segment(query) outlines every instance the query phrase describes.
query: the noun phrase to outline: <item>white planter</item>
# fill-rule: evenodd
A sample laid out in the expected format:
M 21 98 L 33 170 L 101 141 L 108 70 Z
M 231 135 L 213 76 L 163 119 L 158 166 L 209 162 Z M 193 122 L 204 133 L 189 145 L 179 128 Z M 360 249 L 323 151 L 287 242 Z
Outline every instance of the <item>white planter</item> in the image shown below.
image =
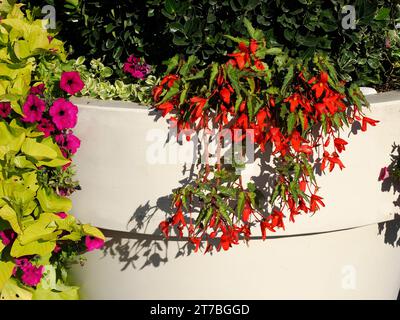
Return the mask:
M 383 192 L 377 178 L 381 168 L 389 163 L 392 142 L 400 143 L 400 93 L 393 92 L 370 96 L 371 108 L 370 117 L 381 121 L 377 127 L 368 129 L 366 133 L 351 135 L 342 159 L 347 169 L 318 177 L 326 207 L 313 216 L 298 216 L 295 224 L 287 223 L 286 231 L 278 232 L 264 242 L 255 238 L 248 245 L 242 244 L 228 251 L 209 256 L 191 252 L 182 241 L 171 240 L 167 242 L 159 239 L 157 227 L 170 206 L 166 198 L 186 175 L 182 173 L 183 163 L 172 163 L 172 158 L 189 144 L 178 147 L 174 141 L 162 145 L 158 159 L 165 155 L 171 163 L 152 163 L 149 157 L 156 148 L 153 138 L 156 133 L 166 138 L 168 128 L 165 119 L 156 120 L 147 108 L 131 103 L 76 99 L 80 112 L 76 133 L 83 141 L 75 160 L 78 167 L 78 177 L 84 189 L 74 195 L 74 213 L 81 220 L 109 230 L 110 237 L 104 252 L 89 253 L 86 267 L 75 269 L 75 275 L 82 287 L 83 298 L 96 299 L 178 299 L 189 298 L 220 299 L 325 298 L 379 298 L 393 299 L 397 297 L 400 285 L 400 248 L 384 244 L 384 235 L 378 235 L 378 223 L 391 220 L 399 210 L 393 204 L 397 196 L 391 192 Z M 246 173 L 248 177 L 259 175 L 260 167 L 254 163 Z

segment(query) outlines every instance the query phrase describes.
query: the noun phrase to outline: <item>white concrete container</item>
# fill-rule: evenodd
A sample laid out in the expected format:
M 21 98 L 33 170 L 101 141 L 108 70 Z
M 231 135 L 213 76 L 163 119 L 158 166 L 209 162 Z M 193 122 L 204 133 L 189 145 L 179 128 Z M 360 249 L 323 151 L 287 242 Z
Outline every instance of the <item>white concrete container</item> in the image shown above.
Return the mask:
M 78 99 L 74 102 L 79 106 L 79 122 L 75 132 L 82 140 L 82 145 L 76 156 L 77 171 L 83 190 L 76 193 L 73 198 L 74 206 L 73 213 L 81 220 L 109 230 L 105 250 L 88 254 L 88 261 L 83 268 L 74 268 L 74 273 L 82 288 L 82 298 L 95 299 L 272 299 L 278 298 L 301 299 L 396 299 L 400 285 L 400 246 L 385 243 L 385 230 L 379 236 L 378 223 L 393 220 L 395 213 L 400 211 L 393 203 L 399 197 L 392 191 L 384 192 L 378 178 L 380 169 L 389 163 L 393 142 L 400 143 L 400 92 L 370 95 L 371 109 L 367 116 L 381 121 L 377 127 L 369 127 L 366 133 L 342 133 L 349 144 L 342 156 L 346 168 L 318 178 L 326 207 L 314 215 L 298 216 L 295 224 L 286 222 L 286 231 L 278 232 L 264 242 L 257 237 L 248 243 L 233 247 L 230 251 L 207 255 L 193 253 L 184 241 L 164 241 L 158 235 L 157 227 L 169 207 L 168 196 L 186 175 L 183 171 L 183 163 L 174 162 L 178 151 L 180 158 L 190 153 L 187 143 L 180 147 L 175 141 L 165 142 L 169 127 L 164 118 L 157 119 L 146 107 L 131 103 Z M 249 176 L 259 176 L 260 168 L 254 163 L 245 174 Z M 396 230 L 392 227 L 386 239 L 396 237 Z M 160 145 L 155 142 L 157 136 L 165 137 Z M 163 163 L 154 163 L 155 158 L 159 160 L 164 158 Z

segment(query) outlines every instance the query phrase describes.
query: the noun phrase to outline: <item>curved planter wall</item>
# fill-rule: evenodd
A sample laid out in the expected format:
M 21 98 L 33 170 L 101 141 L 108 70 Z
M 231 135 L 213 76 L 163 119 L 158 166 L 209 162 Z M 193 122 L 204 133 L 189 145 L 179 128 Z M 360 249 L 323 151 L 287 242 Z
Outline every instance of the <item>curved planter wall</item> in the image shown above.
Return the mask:
M 396 298 L 400 284 L 400 248 L 385 244 L 384 233 L 378 235 L 378 223 L 394 219 L 394 214 L 399 211 L 393 204 L 397 197 L 391 192 L 383 192 L 377 178 L 380 168 L 388 164 L 393 143 L 400 143 L 400 93 L 392 92 L 370 97 L 371 109 L 370 117 L 382 121 L 378 126 L 360 134 L 359 128 L 353 128 L 346 151 L 341 157 L 347 169 L 318 177 L 326 206 L 316 214 L 298 217 L 295 224 L 287 223 L 286 232 L 277 232 L 264 242 L 257 237 L 248 244 L 237 245 L 229 251 L 207 256 L 193 253 L 184 241 L 163 241 L 157 228 L 169 207 L 169 194 L 188 174 L 183 172 L 184 165 L 175 161 L 191 154 L 190 143 L 179 146 L 173 138 L 167 143 L 168 126 L 165 119 L 157 119 L 155 114 L 149 114 L 148 108 L 131 103 L 76 99 L 80 112 L 76 133 L 83 141 L 76 158 L 78 174 L 83 190 L 74 195 L 74 213 L 80 219 L 108 230 L 109 239 L 103 252 L 90 253 L 85 267 L 75 269 L 75 274 L 81 285 L 84 298 L 124 299 L 235 298 L 239 299 L 298 298 Z M 248 177 L 258 178 L 262 169 L 254 162 L 244 174 Z

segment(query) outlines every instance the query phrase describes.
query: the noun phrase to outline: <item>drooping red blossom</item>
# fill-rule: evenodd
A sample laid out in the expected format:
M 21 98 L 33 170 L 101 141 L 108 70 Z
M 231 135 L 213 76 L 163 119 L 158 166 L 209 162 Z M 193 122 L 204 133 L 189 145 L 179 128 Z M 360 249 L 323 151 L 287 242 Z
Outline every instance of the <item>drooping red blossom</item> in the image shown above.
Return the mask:
M 362 125 L 361 129 L 363 132 L 367 131 L 367 125 L 376 126 L 377 123 L 379 123 L 379 121 L 375 120 L 372 119 L 367 117 L 363 117 L 362 120 Z
M 163 221 L 159 224 L 159 228 L 167 239 L 169 238 L 169 231 L 170 223 L 167 221 Z
M 340 138 L 335 138 L 334 140 L 334 144 L 337 151 L 340 153 L 345 150 L 345 146 L 349 143 L 344 140 Z
M 325 206 L 324 202 L 323 202 L 321 197 L 315 194 L 313 194 L 311 195 L 310 206 L 310 210 L 311 212 L 315 212 L 320 209 L 320 206 L 325 207 Z
M 325 72 L 321 72 L 320 76 L 320 80 L 315 84 L 312 86 L 312 90 L 316 91 L 315 92 L 316 98 L 320 98 L 325 91 L 329 89 L 327 85 L 329 78 L 328 74 Z

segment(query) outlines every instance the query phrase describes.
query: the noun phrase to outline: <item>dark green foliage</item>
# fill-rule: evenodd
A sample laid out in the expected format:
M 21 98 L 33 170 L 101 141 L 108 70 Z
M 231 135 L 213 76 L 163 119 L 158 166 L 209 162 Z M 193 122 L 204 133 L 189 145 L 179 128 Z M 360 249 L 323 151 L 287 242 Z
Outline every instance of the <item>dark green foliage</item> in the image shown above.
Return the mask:
M 390 48 L 386 48 L 390 30 L 394 30 L 395 20 L 400 15 L 397 9 L 400 0 L 221 0 L 123 0 L 81 0 L 77 8 L 70 5 L 65 9 L 64 1 L 50 0 L 24 0 L 32 6 L 56 2 L 58 19 L 63 25 L 61 37 L 73 46 L 76 56 L 81 55 L 88 57 L 102 57 L 106 64 L 118 69 L 130 53 L 134 53 L 145 56 L 148 62 L 157 65 L 176 53 L 188 55 L 195 54 L 204 62 L 221 61 L 225 53 L 233 48 L 233 43 L 223 35 L 229 34 L 233 36 L 247 34 L 242 19 L 247 17 L 256 28 L 262 29 L 271 45 L 276 47 L 277 43 L 290 49 L 292 56 L 311 55 L 317 50 L 327 51 L 335 63 L 343 79 L 355 81 L 361 85 L 385 85 L 394 78 L 394 66 L 398 60 L 398 55 L 392 52 L 400 47 L 393 40 Z M 355 5 L 357 17 L 357 28 L 353 30 L 344 30 L 341 25 L 342 14 L 341 8 L 348 4 Z

